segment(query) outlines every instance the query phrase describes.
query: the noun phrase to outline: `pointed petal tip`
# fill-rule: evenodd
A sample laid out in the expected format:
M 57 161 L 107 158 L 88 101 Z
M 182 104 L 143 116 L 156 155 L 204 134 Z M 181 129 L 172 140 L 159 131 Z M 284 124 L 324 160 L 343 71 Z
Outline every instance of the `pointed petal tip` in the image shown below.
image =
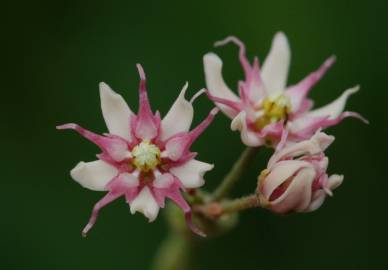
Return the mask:
M 193 95 L 189 102 L 190 102 L 192 105 L 194 101 L 200 96 L 204 93 L 206 93 L 208 90 L 204 88 L 201 89 L 196 93 Z
M 137 63 L 136 66 L 138 70 L 139 75 L 141 80 L 146 80 L 146 78 L 144 70 L 141 64 L 139 63 Z
M 67 123 L 69 124 L 65 124 L 56 126 L 57 131 L 58 130 L 71 129 L 76 129 L 78 125 L 73 123 Z

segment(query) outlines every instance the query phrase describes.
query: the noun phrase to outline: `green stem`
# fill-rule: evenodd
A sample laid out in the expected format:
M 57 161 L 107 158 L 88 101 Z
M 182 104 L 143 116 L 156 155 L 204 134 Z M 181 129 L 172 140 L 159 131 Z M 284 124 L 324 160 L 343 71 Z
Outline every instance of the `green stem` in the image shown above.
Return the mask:
M 248 196 L 221 203 L 221 209 L 222 214 L 228 214 L 241 211 L 246 209 L 259 207 L 260 203 L 258 198 L 256 194 L 253 194 Z
M 212 201 L 219 201 L 228 195 L 228 194 L 233 187 L 241 177 L 244 172 L 254 157 L 258 150 L 258 148 L 247 147 L 240 156 L 230 171 L 225 177 L 222 182 L 214 192 L 212 197 Z

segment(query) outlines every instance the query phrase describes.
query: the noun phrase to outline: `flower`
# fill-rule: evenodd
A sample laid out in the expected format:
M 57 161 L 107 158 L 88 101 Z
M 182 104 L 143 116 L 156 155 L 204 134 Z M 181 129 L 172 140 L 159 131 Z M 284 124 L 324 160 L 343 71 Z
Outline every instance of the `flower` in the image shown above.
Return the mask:
M 347 117 L 355 117 L 367 122 L 356 112 L 343 112 L 348 97 L 359 90 L 358 86 L 348 89 L 338 98 L 326 106 L 311 111 L 314 102 L 307 98 L 307 94 L 333 64 L 335 60 L 334 56 L 329 57 L 317 70 L 311 73 L 297 84 L 286 87 L 290 58 L 290 51 L 287 39 L 283 32 L 279 32 L 274 37 L 270 51 L 261 68 L 259 68 L 259 59 L 255 57 L 252 66 L 245 56 L 245 45 L 235 37 L 231 36 L 222 41 L 216 42 L 214 46 L 221 46 L 231 42 L 239 46 L 239 58 L 245 74 L 245 80 L 238 83 L 239 96 L 232 92 L 225 83 L 222 76 L 222 61 L 215 53 L 209 53 L 204 56 L 204 68 L 209 98 L 213 100 L 216 104 L 229 118 L 233 119 L 231 123 L 231 130 L 240 130 L 242 142 L 248 146 L 258 146 L 266 144 L 271 144 L 275 145 L 279 142 L 284 129 L 288 129 L 288 140 L 298 141 L 309 138 L 319 129 L 335 125 Z
M 334 137 L 318 131 L 311 139 L 296 143 L 292 143 L 284 146 L 285 139 L 280 143 L 278 148 L 269 161 L 267 169 L 263 170 L 259 177 L 257 193 L 262 206 L 268 208 L 277 213 L 302 212 L 309 212 L 318 209 L 323 203 L 327 195 L 332 196 L 332 191 L 340 185 L 343 180 L 343 176 L 334 174 L 329 177 L 326 172 L 328 164 L 328 160 L 323 151 L 334 141 Z
M 154 221 L 158 215 L 159 209 L 164 207 L 166 198 L 172 199 L 184 212 L 186 220 L 189 227 L 198 234 L 203 235 L 191 222 L 191 208 L 181 194 L 181 190 L 198 188 L 204 184 L 203 175 L 214 167 L 213 165 L 194 159 L 197 154 L 189 151 L 190 146 L 212 121 L 219 109 L 214 108 L 205 120 L 194 129 L 189 131 L 193 116 L 192 102 L 202 91 L 196 94 L 189 103 L 185 98 L 185 93 L 188 87 L 187 83 L 165 117 L 161 120 L 159 112 L 153 113 L 148 100 L 145 75 L 142 66 L 138 64 L 137 67 L 140 75 L 139 98 L 139 108 L 137 116 L 132 112 L 120 94 L 116 94 L 106 83 L 100 83 L 100 92 L 102 113 L 108 129 L 109 134 L 99 135 L 72 123 L 60 126 L 56 129 L 72 129 L 101 148 L 102 153 L 97 155 L 98 160 L 90 162 L 80 162 L 71 171 L 72 178 L 84 187 L 96 191 L 107 191 L 106 195 L 95 205 L 89 222 L 82 232 L 85 236 L 95 223 L 100 209 L 119 197 L 124 196 L 132 214 L 138 211 L 144 214 L 150 222 Z

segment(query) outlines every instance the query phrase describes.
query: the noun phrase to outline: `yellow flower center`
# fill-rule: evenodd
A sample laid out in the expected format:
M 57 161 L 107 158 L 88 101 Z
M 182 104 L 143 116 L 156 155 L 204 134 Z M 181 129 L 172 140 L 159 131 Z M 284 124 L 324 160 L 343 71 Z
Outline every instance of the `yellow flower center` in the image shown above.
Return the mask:
M 291 110 L 291 104 L 289 98 L 281 94 L 270 96 L 266 97 L 262 102 L 260 110 L 263 114 L 259 116 L 255 123 L 256 128 L 259 130 L 265 127 L 266 125 L 277 122 L 286 118 L 288 114 Z
M 144 172 L 146 172 L 153 169 L 160 164 L 160 149 L 155 145 L 146 140 L 145 140 L 133 148 L 132 152 L 133 158 L 133 164 L 140 170 Z

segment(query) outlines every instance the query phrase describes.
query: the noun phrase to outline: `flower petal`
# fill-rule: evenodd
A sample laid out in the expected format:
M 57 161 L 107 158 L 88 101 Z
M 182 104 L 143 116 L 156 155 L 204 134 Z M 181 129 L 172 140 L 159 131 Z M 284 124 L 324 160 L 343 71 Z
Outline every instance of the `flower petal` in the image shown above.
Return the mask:
M 180 166 L 171 168 L 170 171 L 173 174 L 179 179 L 182 184 L 184 188 L 196 188 L 201 187 L 204 183 L 203 177 L 206 172 L 211 170 L 215 166 L 212 164 L 210 164 L 193 159 Z
M 340 186 L 342 184 L 344 177 L 343 175 L 339 175 L 333 174 L 335 175 L 331 175 L 328 180 L 328 188 L 331 190 L 333 190 Z
M 181 134 L 178 134 L 178 136 L 173 137 L 167 141 L 166 146 L 165 145 L 166 150 L 165 155 L 173 161 L 178 161 L 188 150 L 192 144 L 197 138 L 210 124 L 219 110 L 218 108 L 213 108 L 210 112 L 206 119 L 201 122 L 198 126 L 189 132 Z
M 328 116 L 330 121 L 331 120 L 337 118 L 343 111 L 349 96 L 359 91 L 359 87 L 358 85 L 345 91 L 343 93 L 341 96 L 329 104 L 325 106 L 307 113 L 306 112 L 306 116 L 311 117 L 319 117 Z
M 216 97 L 226 99 L 235 102 L 239 102 L 240 100 L 228 87 L 223 79 L 222 74 L 222 61 L 215 53 L 209 53 L 204 56 L 203 60 L 206 84 L 208 89 L 211 94 Z M 216 104 L 227 116 L 231 118 L 235 117 L 237 112 L 231 108 L 221 104 Z
M 267 167 L 270 169 L 270 173 L 264 178 L 262 183 L 260 183 L 260 193 L 264 196 L 268 201 L 274 191 L 284 182 L 291 177 L 298 171 L 303 168 L 310 167 L 312 166 L 308 162 L 297 160 L 287 160 L 276 163 L 276 165 L 272 167 Z
M 193 117 L 193 107 L 191 103 L 185 99 L 185 94 L 188 86 L 187 82 L 182 89 L 180 94 L 172 106 L 167 114 L 163 119 L 161 123 L 162 127 L 161 134 L 161 139 L 165 140 L 177 133 L 182 132 L 186 132 L 189 130 Z
M 290 87 L 285 91 L 285 95 L 289 97 L 291 102 L 291 107 L 293 112 L 297 112 L 300 111 L 301 107 L 306 99 L 308 93 L 315 84 L 323 77 L 326 72 L 335 62 L 335 56 L 332 56 L 326 60 L 319 68 L 319 69 L 311 73 L 305 78 L 301 81 L 295 85 Z
M 161 174 L 160 172 L 156 171 L 155 170 L 155 175 L 156 177 L 152 184 L 155 188 L 161 189 L 165 189 L 170 187 L 174 182 L 174 178 L 171 174 L 167 173 Z
M 132 202 L 130 202 L 130 210 L 133 215 L 137 211 L 142 213 L 148 218 L 149 222 L 151 222 L 155 220 L 158 214 L 159 210 L 159 206 L 155 200 L 150 190 L 146 185 Z
M 300 170 L 296 175 L 284 193 L 280 197 L 270 203 L 272 204 L 271 208 L 276 212 L 281 213 L 286 213 L 292 210 L 299 212 L 306 210 L 311 202 L 312 192 L 312 184 L 316 175 L 315 170 L 311 167 L 307 167 Z
M 290 51 L 288 42 L 287 38 L 284 33 L 278 32 L 274 37 L 270 51 L 263 64 L 261 72 L 261 77 L 267 91 L 269 95 L 281 92 L 283 92 L 286 86 L 287 80 L 290 61 Z
M 265 144 L 264 140 L 255 134 L 255 132 L 251 131 L 248 126 L 246 120 L 246 111 L 242 111 L 232 120 L 231 124 L 231 128 L 233 131 L 237 130 L 241 131 L 240 132 L 241 139 L 244 144 L 248 146 L 255 147 Z
M 144 71 L 141 65 L 137 63 L 137 66 L 140 78 L 139 91 L 139 106 L 138 115 L 136 119 L 136 125 L 135 133 L 136 137 L 145 140 L 150 140 L 154 138 L 158 135 L 158 119 L 153 115 L 149 101 L 146 86 L 146 79 Z
M 106 185 L 118 174 L 118 170 L 112 166 L 105 162 L 100 160 L 90 162 L 85 162 L 81 161 L 72 169 L 70 173 L 73 179 L 81 185 L 86 188 L 97 191 L 107 191 Z
M 106 84 L 106 83 L 102 82 L 99 84 L 100 90 L 101 108 L 104 119 L 110 134 L 114 134 L 131 141 L 130 116 L 134 114 L 130 109 L 125 101 L 122 96 L 116 93 Z

